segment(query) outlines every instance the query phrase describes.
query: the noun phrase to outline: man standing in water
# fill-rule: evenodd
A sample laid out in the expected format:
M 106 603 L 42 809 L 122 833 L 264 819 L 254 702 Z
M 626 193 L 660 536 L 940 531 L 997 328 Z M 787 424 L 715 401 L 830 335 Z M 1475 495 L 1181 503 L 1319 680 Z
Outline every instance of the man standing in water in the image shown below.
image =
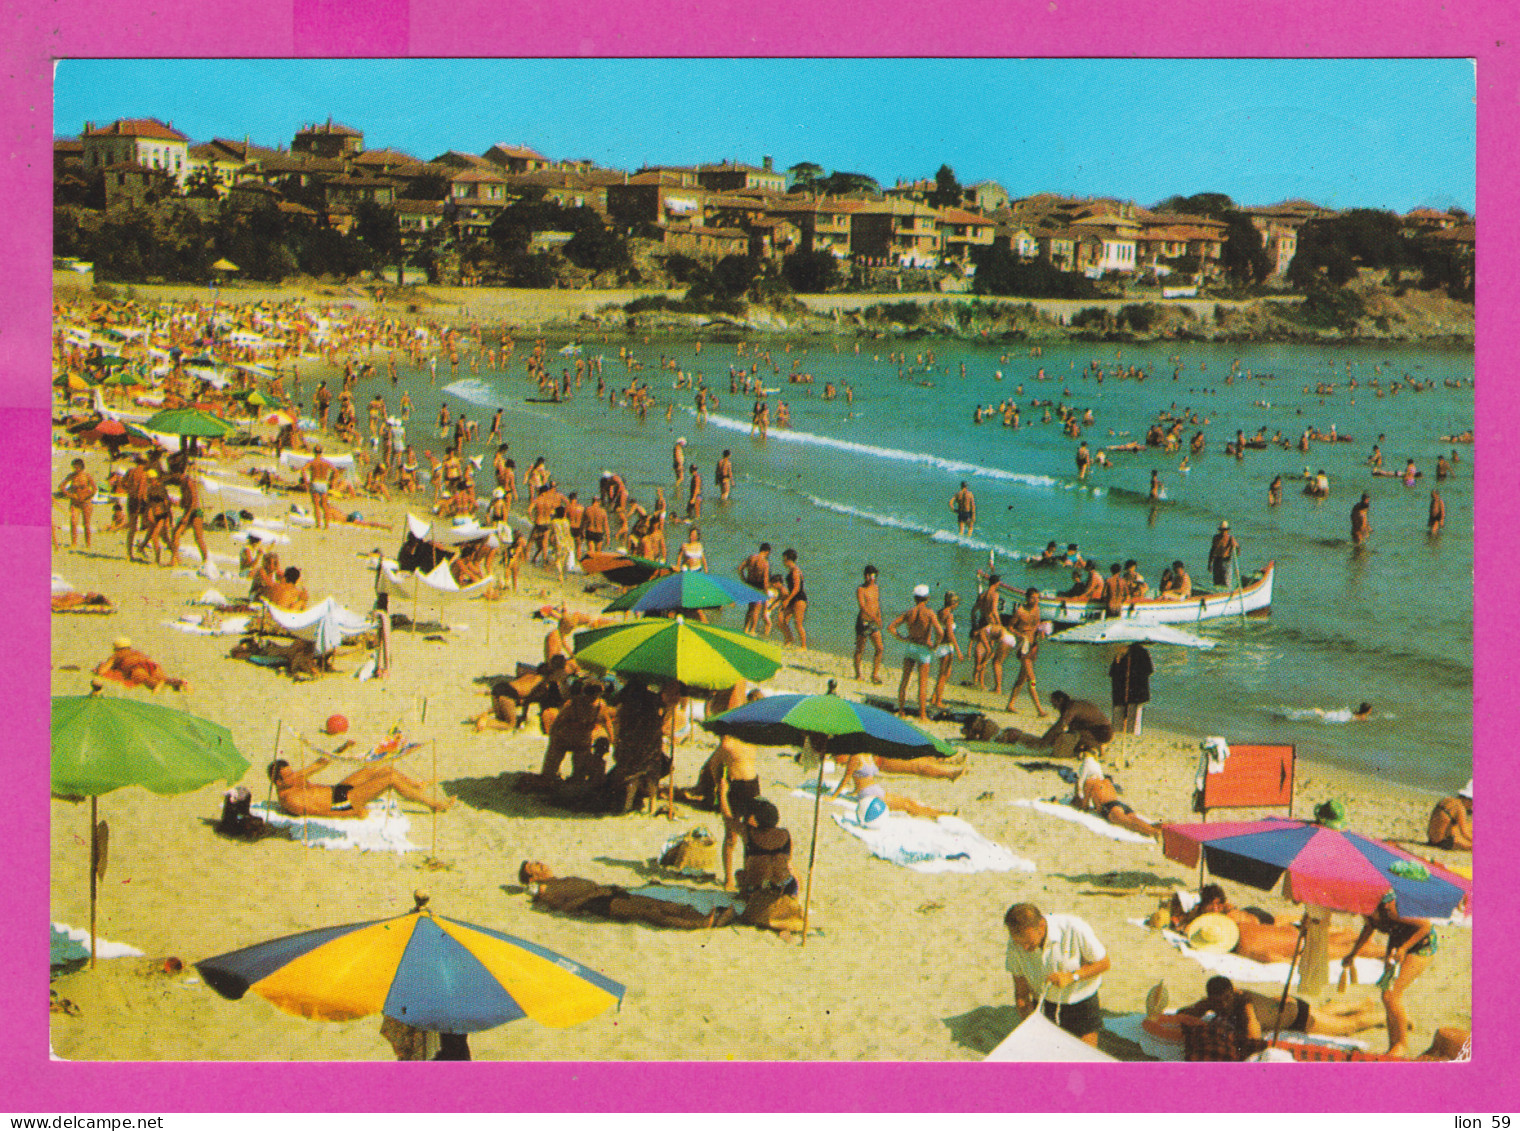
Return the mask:
M 1370 511 L 1370 495 L 1364 491 L 1359 501 L 1352 509 L 1350 520 L 1352 541 L 1355 546 L 1359 547 L 1364 545 L 1371 532 Z
M 733 468 L 730 449 L 725 449 L 716 466 L 715 479 L 720 489 L 720 502 L 727 502 L 730 496 L 734 478 Z
M 1428 516 L 1428 535 L 1433 536 L 1439 534 L 1444 525 L 1445 517 L 1445 508 L 1444 503 L 1438 491 L 1433 489 L 1430 494 L 1430 500 Z
M 1239 544 L 1230 531 L 1230 525 L 1227 520 L 1220 523 L 1218 530 L 1211 543 L 1208 560 L 1212 573 L 1214 585 L 1229 586 L 1231 567 L 1240 548 Z
M 974 497 L 968 488 L 966 482 L 962 480 L 959 491 L 953 496 L 950 505 L 957 515 L 959 535 L 970 537 L 974 532 L 976 520 L 976 506 Z
M 899 713 L 904 712 L 908 682 L 916 666 L 918 673 L 918 718 L 927 722 L 927 682 L 931 663 L 935 654 L 934 650 L 942 631 L 938 618 L 926 603 L 931 589 L 924 583 L 914 588 L 914 606 L 897 617 L 888 625 L 888 633 L 907 644 L 898 694 Z M 909 634 L 905 637 L 898 631 L 905 623 Z
M 739 568 L 740 579 L 747 585 L 761 593 L 769 593 L 769 554 L 772 548 L 768 542 L 762 542 L 757 551 L 746 558 Z M 761 615 L 765 607 L 766 601 L 748 603 L 743 631 L 750 634 L 757 634 Z
M 856 590 L 858 608 L 855 631 L 854 671 L 856 680 L 862 679 L 862 662 L 866 641 L 870 639 L 874 648 L 872 679 L 873 684 L 880 684 L 884 648 L 882 636 L 882 619 L 879 588 L 877 582 L 878 572 L 874 565 L 867 565 L 864 569 L 864 581 Z

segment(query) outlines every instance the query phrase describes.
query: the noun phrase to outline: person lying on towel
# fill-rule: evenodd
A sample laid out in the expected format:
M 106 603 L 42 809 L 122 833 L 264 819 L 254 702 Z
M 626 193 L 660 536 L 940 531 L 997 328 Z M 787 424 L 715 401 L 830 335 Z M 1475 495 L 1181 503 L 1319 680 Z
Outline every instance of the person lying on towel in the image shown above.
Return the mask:
M 1185 933 L 1192 922 L 1202 915 L 1216 913 L 1231 919 L 1239 929 L 1239 940 L 1232 952 L 1264 964 L 1292 961 L 1299 933 L 1297 926 L 1276 923 L 1268 913 L 1257 908 L 1238 908 L 1227 900 L 1222 886 L 1211 882 L 1200 889 L 1196 905 L 1186 911 L 1177 895 L 1172 896 L 1168 908 L 1172 929 Z M 1329 933 L 1329 957 L 1336 958 L 1348 955 L 1356 940 L 1356 932 L 1336 928 Z
M 277 791 L 281 808 L 289 815 L 363 819 L 368 815 L 367 804 L 389 791 L 426 806 L 436 812 L 444 811 L 454 804 L 455 798 L 429 799 L 420 784 L 404 776 L 391 763 L 362 765 L 338 784 L 329 786 L 311 782 L 311 777 L 331 763 L 331 759 L 321 756 L 311 766 L 299 771 L 292 769 L 287 760 L 279 759 L 269 764 L 267 772 Z
M 622 887 L 601 884 L 579 877 L 555 877 L 548 865 L 538 861 L 522 861 L 518 876 L 519 882 L 525 885 L 534 904 L 558 911 L 628 921 L 645 922 L 655 926 L 683 929 L 699 929 L 726 925 L 734 920 L 735 912 L 732 906 L 717 907 L 705 913 L 690 905 L 631 893 Z
M 188 681 L 167 675 L 157 663 L 133 647 L 130 638 L 120 637 L 113 641 L 113 652 L 94 669 L 94 675 L 130 686 L 144 686 L 155 691 L 161 686 L 167 686 L 177 691 L 186 691 L 189 687 Z
M 1119 798 L 1115 782 L 1106 773 L 1095 757 L 1088 755 L 1084 759 L 1078 772 L 1078 780 L 1070 803 L 1079 810 L 1096 812 L 1108 823 L 1160 840 L 1161 830 L 1140 818 L 1130 806 Z

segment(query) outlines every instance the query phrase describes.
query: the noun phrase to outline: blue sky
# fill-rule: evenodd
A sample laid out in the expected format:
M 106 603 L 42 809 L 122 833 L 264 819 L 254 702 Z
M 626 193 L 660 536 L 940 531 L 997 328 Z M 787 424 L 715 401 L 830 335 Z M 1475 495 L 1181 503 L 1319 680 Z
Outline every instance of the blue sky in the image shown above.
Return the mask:
M 781 170 L 800 161 L 871 175 L 883 183 L 932 175 L 947 162 L 964 184 L 993 178 L 1016 196 L 1042 191 L 1115 196 L 1150 205 L 1171 194 L 1223 191 L 1242 204 L 1265 204 L 1300 196 L 1331 207 L 1475 207 L 1476 82 L 1467 60 L 1139 60 L 819 59 L 397 60 L 64 60 L 55 71 L 55 135 L 76 136 L 85 122 L 149 116 L 171 121 L 194 141 L 249 135 L 257 144 L 286 145 L 303 123 L 331 118 L 364 131 L 367 147 L 396 147 L 426 160 L 450 148 L 479 153 L 496 142 L 523 143 L 551 158 L 587 158 L 617 168 L 736 159 L 756 165 L 769 154 Z

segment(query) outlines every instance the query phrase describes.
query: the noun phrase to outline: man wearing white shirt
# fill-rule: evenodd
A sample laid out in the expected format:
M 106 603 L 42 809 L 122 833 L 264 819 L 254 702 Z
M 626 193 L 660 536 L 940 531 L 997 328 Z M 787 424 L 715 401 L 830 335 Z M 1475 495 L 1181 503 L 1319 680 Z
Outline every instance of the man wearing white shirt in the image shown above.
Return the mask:
M 1105 949 L 1088 923 L 1073 914 L 1053 913 L 1047 916 L 1031 903 L 1011 905 L 1003 918 L 1010 937 L 1005 967 L 1013 976 L 1017 1007 L 1025 1018 L 1032 1012 L 1042 991 L 1045 998 L 1043 1009 L 1048 1018 L 1089 1045 L 1096 1046 L 1101 1020 L 1097 998 L 1102 976 L 1111 966 Z

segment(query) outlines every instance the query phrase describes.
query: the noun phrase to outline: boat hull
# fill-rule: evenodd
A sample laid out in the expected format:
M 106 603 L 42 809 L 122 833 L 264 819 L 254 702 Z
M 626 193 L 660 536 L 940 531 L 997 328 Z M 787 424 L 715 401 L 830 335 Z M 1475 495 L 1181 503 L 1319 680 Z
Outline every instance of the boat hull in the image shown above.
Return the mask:
M 1163 624 L 1187 624 L 1229 616 L 1270 616 L 1276 562 L 1269 562 L 1263 569 L 1245 577 L 1243 587 L 1210 593 L 1180 601 L 1145 599 L 1126 603 L 1120 616 Z M 1104 602 L 1064 598 L 1048 592 L 1041 592 L 1041 616 L 1060 628 L 1102 618 L 1107 614 Z

